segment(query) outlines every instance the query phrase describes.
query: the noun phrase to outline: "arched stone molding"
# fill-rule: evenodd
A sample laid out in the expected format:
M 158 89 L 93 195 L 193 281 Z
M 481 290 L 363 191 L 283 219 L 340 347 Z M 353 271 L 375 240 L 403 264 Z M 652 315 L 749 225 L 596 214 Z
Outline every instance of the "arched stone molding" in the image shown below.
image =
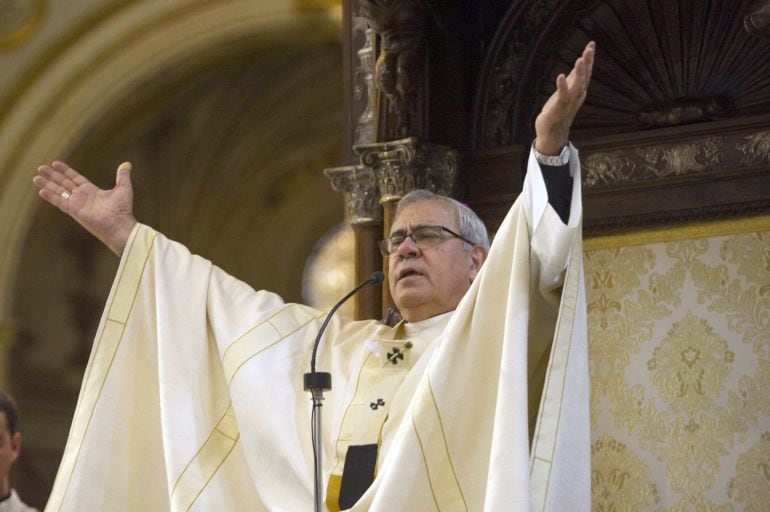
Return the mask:
M 305 41 L 339 32 L 339 19 L 326 9 L 301 9 L 296 2 L 285 0 L 224 0 L 215 2 L 191 1 L 136 3 L 120 8 L 72 42 L 67 48 L 35 73 L 33 81 L 25 85 L 18 96 L 10 99 L 12 105 L 0 119 L 0 244 L 4 249 L 0 254 L 0 319 L 11 314 L 15 274 L 33 210 L 40 206 L 30 181 L 37 165 L 67 153 L 93 123 L 109 111 L 116 101 L 172 63 L 196 59 L 204 52 L 220 43 L 244 37 L 261 37 L 269 44 L 300 37 Z

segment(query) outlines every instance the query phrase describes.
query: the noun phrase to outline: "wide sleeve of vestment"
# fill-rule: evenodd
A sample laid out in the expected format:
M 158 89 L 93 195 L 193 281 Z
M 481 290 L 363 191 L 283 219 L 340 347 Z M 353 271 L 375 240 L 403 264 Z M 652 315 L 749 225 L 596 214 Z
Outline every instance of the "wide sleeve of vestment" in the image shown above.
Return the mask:
M 313 501 L 309 395 L 302 390 L 302 374 L 308 370 L 312 344 L 325 313 L 304 306 L 284 303 L 278 295 L 253 289 L 145 225 L 135 227 L 124 253 L 95 338 L 64 455 L 46 511 L 310 510 Z M 344 388 L 357 360 L 356 343 L 348 343 L 350 333 L 370 333 L 380 328 L 376 323 L 332 321 L 318 358 L 335 373 L 335 385 Z M 323 419 L 330 425 L 336 419 L 332 413 Z
M 569 170 L 572 177 L 572 195 L 567 223 L 563 222 L 548 200 L 548 193 L 544 179 L 542 169 L 531 151 L 528 162 L 528 169 L 521 196 L 523 210 L 526 216 L 533 254 L 538 267 L 535 271 L 538 275 L 538 283 L 541 293 L 545 294 L 561 286 L 564 270 L 567 266 L 575 238 L 579 236 L 582 222 L 582 201 L 579 158 L 577 150 L 570 144 L 570 153 Z

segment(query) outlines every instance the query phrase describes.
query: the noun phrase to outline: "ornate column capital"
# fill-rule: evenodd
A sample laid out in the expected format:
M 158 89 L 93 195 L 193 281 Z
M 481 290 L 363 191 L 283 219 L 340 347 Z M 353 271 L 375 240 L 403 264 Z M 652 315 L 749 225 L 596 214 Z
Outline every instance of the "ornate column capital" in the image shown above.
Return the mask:
M 324 170 L 324 175 L 330 180 L 333 190 L 344 193 L 346 217 L 352 225 L 358 225 L 382 222 L 382 212 L 379 202 L 379 191 L 372 169 L 361 165 L 328 168 Z
M 414 136 L 402 139 L 379 143 L 353 146 L 354 152 L 359 155 L 362 165 L 372 169 L 379 188 L 381 203 L 396 202 L 413 189 L 423 188 L 444 195 L 453 196 L 460 157 L 458 152 L 446 146 L 424 143 Z

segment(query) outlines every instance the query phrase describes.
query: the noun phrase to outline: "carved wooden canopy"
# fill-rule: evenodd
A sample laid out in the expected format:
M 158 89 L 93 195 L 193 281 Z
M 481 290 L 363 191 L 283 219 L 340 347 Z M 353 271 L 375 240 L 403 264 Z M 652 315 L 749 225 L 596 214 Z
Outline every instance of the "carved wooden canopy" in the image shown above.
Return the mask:
M 536 115 L 554 89 L 556 75 L 569 71 L 589 40 L 597 41 L 597 56 L 588 96 L 573 125 L 570 138 L 580 150 L 584 191 L 584 234 L 588 236 L 662 225 L 770 212 L 770 0 L 344 0 L 346 170 L 386 162 L 372 168 L 380 186 L 380 201 L 386 204 L 382 226 L 369 226 L 371 237 L 388 231 L 389 197 L 394 202 L 424 175 L 457 176 L 456 195 L 475 209 L 494 232 L 522 187 Z M 361 267 L 378 268 L 382 264 L 375 252 Z M 403 184 L 395 194 L 382 184 Z
M 585 196 L 585 227 L 588 234 L 698 219 L 760 213 L 770 211 L 770 39 L 768 35 L 770 3 L 744 0 L 686 0 L 520 1 L 501 6 L 499 2 L 484 2 L 478 26 L 488 26 L 501 16 L 491 39 L 478 32 L 484 62 L 476 78 L 467 165 L 462 169 L 465 196 L 494 227 L 503 216 L 517 187 L 509 184 L 511 165 L 520 169 L 533 135 L 534 118 L 553 88 L 555 75 L 568 71 L 588 40 L 596 40 L 598 49 L 592 82 L 586 102 L 573 125 L 572 138 L 581 151 Z

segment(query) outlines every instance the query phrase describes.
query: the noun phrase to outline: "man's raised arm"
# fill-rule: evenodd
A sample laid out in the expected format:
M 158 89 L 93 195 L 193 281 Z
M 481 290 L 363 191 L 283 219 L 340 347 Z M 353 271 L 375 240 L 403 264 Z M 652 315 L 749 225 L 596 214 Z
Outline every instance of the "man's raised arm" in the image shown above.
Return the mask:
M 545 103 L 535 122 L 536 137 L 534 147 L 540 154 L 553 156 L 559 155 L 568 141 L 570 127 L 578 111 L 585 100 L 588 86 L 590 82 L 595 53 L 595 43 L 592 41 L 587 44 L 582 54 L 576 61 L 574 66 L 569 75 L 560 74 L 556 80 L 557 89 Z
M 136 223 L 133 213 L 133 190 L 130 177 L 131 163 L 125 162 L 117 168 L 115 187 L 109 190 L 100 189 L 64 162 L 55 161 L 48 165 L 41 165 L 37 170 L 38 174 L 33 178 L 34 185 L 39 189 L 38 193 L 40 197 L 69 215 L 116 254 L 121 256 L 130 234 Z
M 591 75 L 595 53 L 595 43 L 589 42 L 568 75 L 560 74 L 556 80 L 556 90 L 546 102 L 535 122 L 536 139 L 533 144 L 523 191 L 530 231 L 532 250 L 539 263 L 539 288 L 544 293 L 558 288 L 561 284 L 581 218 L 582 204 L 579 179 L 580 171 L 576 152 L 568 143 L 570 128 L 578 111 L 584 102 Z
M 573 191 L 573 181 L 568 163 L 570 151 L 567 146 L 570 128 L 578 111 L 586 98 L 586 92 L 590 82 L 595 53 L 595 42 L 588 42 L 581 56 L 576 61 L 569 75 L 560 74 L 556 79 L 556 90 L 546 102 L 536 120 L 535 124 L 536 138 L 533 144 L 532 153 L 539 166 L 547 196 L 543 201 L 550 203 L 565 225 L 569 221 Z M 537 207 L 538 212 L 542 209 Z

